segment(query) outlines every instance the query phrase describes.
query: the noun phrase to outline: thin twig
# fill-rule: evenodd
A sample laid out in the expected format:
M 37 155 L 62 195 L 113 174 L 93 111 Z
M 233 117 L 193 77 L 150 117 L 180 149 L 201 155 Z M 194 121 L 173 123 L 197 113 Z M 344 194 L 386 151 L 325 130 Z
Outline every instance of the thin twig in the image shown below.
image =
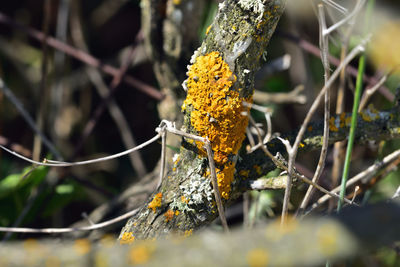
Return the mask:
M 386 81 L 390 73 L 385 75 L 375 84 L 375 85 L 370 88 L 367 88 L 364 92 L 361 99 L 360 104 L 358 111 L 359 112 L 360 112 L 364 109 L 370 98 Z
M 293 169 L 294 161 L 297 155 L 298 148 L 305 132 L 306 128 L 317 108 L 322 97 L 325 93 L 330 88 L 332 84 L 339 74 L 342 68 L 343 68 L 359 53 L 364 50 L 364 43 L 367 41 L 365 40 L 353 49 L 346 58 L 346 60 L 337 68 L 320 92 L 314 101 L 309 110 L 304 120 L 296 137 L 294 144 L 288 152 L 289 157 L 288 164 L 288 177 L 287 186 L 285 190 L 285 195 L 287 198 L 289 194 L 290 195 L 292 175 L 293 175 Z M 284 203 L 282 212 L 281 223 L 283 224 L 286 218 L 287 212 L 288 202 Z
M 56 39 L 52 37 L 45 38 L 44 34 L 32 28 L 24 26 L 14 21 L 4 13 L 0 12 L 0 23 L 8 25 L 18 29 L 26 33 L 30 36 L 37 40 L 42 41 L 46 41 L 48 45 L 65 53 L 87 64 L 100 69 L 104 72 L 114 77 L 119 75 L 119 70 L 111 65 L 106 64 L 102 62 L 98 59 L 86 53 Z M 123 78 L 124 82 L 134 87 L 140 91 L 155 99 L 159 101 L 163 99 L 164 95 L 159 91 L 153 87 L 129 75 L 125 75 Z
M 37 127 L 33 119 L 25 109 L 22 104 L 13 93 L 6 85 L 2 79 L 0 77 L 0 88 L 3 92 L 6 97 L 10 100 L 30 127 L 34 132 L 36 134 L 40 137 L 43 142 L 43 143 L 57 159 L 62 159 L 61 155 L 54 146 L 51 142 Z
M 147 141 L 135 147 L 116 154 L 111 155 L 106 157 L 89 160 L 76 162 L 68 162 L 48 160 L 45 159 L 43 162 L 35 161 L 26 157 L 23 156 L 13 151 L 8 149 L 2 145 L 0 145 L 0 148 L 21 159 L 33 164 L 36 164 L 41 166 L 64 167 L 68 167 L 96 163 L 120 157 L 138 150 L 141 149 L 154 142 L 162 136 L 158 134 L 154 136 L 154 137 Z
M 263 151 L 273 162 L 278 168 L 287 172 L 289 170 L 285 163 L 281 161 L 272 155 L 265 145 L 262 144 L 262 138 L 260 133 L 258 129 L 258 127 L 255 127 L 257 131 L 257 135 L 259 142 L 259 146 Z M 328 194 L 332 197 L 339 199 L 339 197 L 337 194 L 329 192 L 329 191 L 317 184 L 313 182 L 309 179 L 303 175 L 301 175 L 294 171 L 293 175 L 298 179 L 308 184 L 313 186 L 322 192 L 326 194 Z M 255 125 L 255 123 L 254 118 L 253 120 L 251 116 L 249 116 L 249 122 Z M 350 203 L 351 203 L 351 201 L 345 198 L 345 202 Z
M 357 125 L 357 114 L 361 96 L 363 80 L 363 76 L 365 71 L 366 65 L 366 56 L 364 51 L 359 58 L 358 67 L 358 73 L 356 81 L 355 93 L 354 95 L 352 112 L 350 129 L 348 137 L 348 141 L 347 145 L 341 182 L 340 198 L 337 207 L 337 212 L 340 212 L 343 204 L 343 199 L 345 195 L 347 179 L 348 179 L 350 169 L 350 165 L 355 136 Z M 367 29 L 373 11 L 374 1 L 369 0 L 366 13 L 365 20 L 364 29 L 367 33 Z M 366 1 L 360 0 L 361 3 Z
M 346 189 L 347 188 L 357 183 L 366 178 L 371 176 L 384 166 L 394 161 L 399 158 L 400 158 L 400 149 L 393 152 L 387 156 L 382 160 L 378 162 L 376 162 L 365 170 L 361 172 L 347 181 L 346 185 Z M 309 211 L 306 212 L 306 215 L 315 209 L 320 206 L 332 197 L 331 195 L 323 195 L 317 202 L 313 204 Z M 339 192 L 341 187 L 339 186 L 330 191 L 330 193 L 335 193 Z
M 205 145 L 207 153 L 209 164 L 212 181 L 213 186 L 214 190 L 214 194 L 222 225 L 223 225 L 224 229 L 228 234 L 229 232 L 229 228 L 227 223 L 223 205 L 222 206 L 222 201 L 221 196 L 219 190 L 214 161 L 213 157 L 213 153 L 210 141 L 206 139 Z
M 323 34 L 327 35 L 336 30 L 343 25 L 348 22 L 359 13 L 359 12 L 363 6 L 365 4 L 366 0 L 360 0 L 362 1 L 358 1 L 352 12 L 347 15 L 349 16 L 347 16 L 340 21 L 336 23 L 330 27 L 324 30 Z
M 307 52 L 317 57 L 320 57 L 320 49 L 316 46 L 308 41 L 304 39 L 289 33 L 279 32 L 277 33 L 279 34 L 288 40 L 293 42 L 297 44 L 301 48 Z M 378 90 L 389 102 L 393 102 L 395 98 L 394 94 L 386 87 L 382 85 Z M 350 65 L 345 68 L 346 73 L 354 77 L 357 77 L 357 69 Z M 330 63 L 337 67 L 341 64 L 342 61 L 336 58 L 329 54 L 328 58 Z M 375 84 L 379 81 L 375 77 L 371 77 L 364 74 L 363 79 L 366 82 L 370 84 Z
M 329 141 L 329 130 L 330 108 L 330 90 L 328 89 L 325 94 L 324 105 L 324 120 L 323 137 L 322 146 L 318 163 L 316 170 L 312 179 L 313 183 L 317 183 L 320 177 L 324 168 L 327 152 Z M 330 73 L 330 67 L 328 59 L 329 49 L 328 35 L 325 35 L 324 33 L 326 29 L 326 21 L 325 17 L 324 8 L 322 4 L 318 4 L 318 21 L 319 21 L 321 56 L 322 64 L 324 68 L 324 78 L 325 86 L 329 79 Z M 305 209 L 312 195 L 313 191 L 313 187 L 309 186 L 297 213 Z
M 164 177 L 165 171 L 166 165 L 165 167 L 166 157 L 166 140 L 167 134 L 164 127 L 161 130 L 161 138 L 162 142 L 161 151 L 160 170 L 159 182 L 158 183 L 156 188 L 158 188 L 161 184 Z
M 48 102 L 49 100 L 51 91 L 49 86 L 47 84 L 48 76 L 47 78 L 48 66 L 48 46 L 46 40 L 48 36 L 50 20 L 51 6 L 51 0 L 45 0 L 43 4 L 43 9 L 44 17 L 42 26 L 43 28 L 44 38 L 42 41 L 42 51 L 41 74 L 41 78 L 39 92 L 39 107 L 36 119 L 36 125 L 38 129 L 42 132 L 44 128 L 46 123 Z M 35 135 L 33 141 L 32 158 L 37 161 L 40 157 L 42 148 L 42 140 L 39 135 Z
M 333 163 L 331 175 L 332 186 L 336 186 L 338 183 L 342 167 L 343 161 L 344 151 L 344 147 L 345 141 L 343 141 L 334 143 L 333 156 Z M 340 74 L 339 81 L 339 85 L 337 93 L 336 104 L 336 114 L 342 114 L 345 110 L 345 85 L 347 74 L 346 68 L 343 68 Z M 349 23 L 347 30 L 342 38 L 340 61 L 344 61 L 348 51 L 350 38 L 352 34 L 354 27 L 355 23 Z
M 130 211 L 124 214 L 112 219 L 101 223 L 95 224 L 88 226 L 76 228 L 34 228 L 12 227 L 0 227 L 0 232 L 26 233 L 37 233 L 46 234 L 67 233 L 79 231 L 88 231 L 100 229 L 116 223 L 126 219 L 136 214 L 139 210 L 139 208 L 132 211 Z
M 220 219 L 225 231 L 229 233 L 229 228 L 226 219 L 225 213 L 223 207 L 221 196 L 219 190 L 217 178 L 216 173 L 215 166 L 211 144 L 208 139 L 198 136 L 181 131 L 176 128 L 173 123 L 166 120 L 162 120 L 161 125 L 155 130 L 160 133 L 163 129 L 179 136 L 185 137 L 193 140 L 202 142 L 205 146 L 207 153 L 212 181 L 214 191 L 215 201 L 216 201 Z

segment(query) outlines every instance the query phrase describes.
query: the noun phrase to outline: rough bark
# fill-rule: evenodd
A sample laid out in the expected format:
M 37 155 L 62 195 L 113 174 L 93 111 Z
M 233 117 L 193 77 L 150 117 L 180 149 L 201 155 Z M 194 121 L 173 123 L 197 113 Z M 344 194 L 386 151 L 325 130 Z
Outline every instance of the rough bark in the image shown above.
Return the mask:
M 221 90 L 212 92 L 209 96 L 212 106 L 222 99 L 227 108 L 219 118 L 204 118 L 204 112 L 199 115 L 196 101 L 187 97 L 184 108 L 185 114 L 183 129 L 189 133 L 197 135 L 208 134 L 202 128 L 212 128 L 214 123 L 217 129 L 221 129 L 226 122 L 231 124 L 224 128 L 224 132 L 231 144 L 217 139 L 220 137 L 204 136 L 210 138 L 216 161 L 220 184 L 226 187 L 224 198 L 226 202 L 232 198 L 230 181 L 233 180 L 233 173 L 237 158 L 237 153 L 244 136 L 244 129 L 247 123 L 246 116 L 239 113 L 247 110 L 241 102 L 250 101 L 253 93 L 254 75 L 259 67 L 262 56 L 280 17 L 284 9 L 284 1 L 279 0 L 263 1 L 238 1 L 228 0 L 220 4 L 218 14 L 208 29 L 206 38 L 192 57 L 192 73 L 186 82 L 189 96 L 199 94 L 213 86 Z M 172 232 L 186 233 L 197 229 L 214 220 L 218 214 L 214 200 L 210 180 L 207 158 L 200 145 L 183 138 L 179 154 L 172 169 L 166 175 L 161 186 L 142 208 L 139 213 L 128 221 L 121 233 L 121 237 L 126 233 L 130 233 L 137 238 L 150 238 L 168 234 Z M 195 75 L 208 73 L 207 68 L 215 69 L 216 75 L 210 79 L 206 77 L 199 77 Z M 230 127 L 235 124 L 241 124 L 240 128 Z M 237 112 L 233 118 L 228 115 L 233 112 Z M 226 148 L 230 146 L 236 148 L 232 150 Z M 231 101 L 236 101 L 234 107 Z M 219 150 L 222 146 L 225 151 Z M 203 61 L 203 65 L 198 64 Z

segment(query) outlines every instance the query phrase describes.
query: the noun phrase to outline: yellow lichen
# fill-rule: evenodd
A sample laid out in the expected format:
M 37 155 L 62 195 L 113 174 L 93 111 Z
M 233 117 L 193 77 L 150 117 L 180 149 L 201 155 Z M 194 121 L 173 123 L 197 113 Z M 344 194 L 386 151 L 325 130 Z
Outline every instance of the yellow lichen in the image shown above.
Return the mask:
M 237 153 L 245 136 L 245 130 L 247 126 L 248 120 L 247 116 L 242 115 L 242 112 L 247 112 L 249 108 L 244 106 L 243 101 L 249 102 L 252 100 L 241 97 L 238 92 L 231 88 L 237 77 L 233 74 L 228 65 L 222 58 L 219 53 L 215 51 L 205 55 L 197 57 L 195 63 L 189 68 L 187 84 L 188 92 L 187 97 L 183 105 L 187 109 L 191 105 L 191 123 L 198 135 L 209 138 L 214 154 L 214 158 L 217 168 L 217 176 L 219 187 L 221 194 L 225 199 L 229 198 L 234 171 L 234 164 L 227 164 L 229 155 Z M 204 144 L 200 142 L 196 142 L 200 155 L 205 156 Z
M 160 193 L 162 192 L 158 193 L 154 196 L 153 200 L 149 203 L 148 208 L 153 210 L 154 214 L 156 212 L 156 208 L 161 207 L 162 197 L 162 193 Z
M 181 196 L 181 201 L 182 203 L 186 203 L 186 205 L 189 201 L 185 196 Z
M 248 252 L 246 257 L 248 265 L 251 267 L 263 267 L 268 265 L 269 260 L 269 256 L 267 252 L 263 249 L 255 249 Z
M 341 128 L 345 127 L 345 116 L 346 114 L 345 113 L 341 113 L 340 116 L 340 126 Z
M 184 235 L 184 237 L 188 237 L 192 235 L 193 233 L 193 229 L 189 229 L 191 230 L 185 230 Z
M 168 222 L 172 220 L 174 215 L 174 214 L 173 210 L 170 209 L 168 210 L 164 213 L 165 221 L 166 222 Z
M 253 167 L 258 175 L 261 175 L 262 173 L 261 167 L 258 165 L 254 165 Z
M 82 255 L 86 254 L 90 251 L 91 247 L 90 241 L 87 239 L 76 239 L 74 243 L 74 247 L 78 254 Z
M 37 240 L 30 238 L 28 239 L 26 239 L 23 243 L 23 248 L 26 250 L 31 250 L 31 251 L 40 249 L 40 246 Z
M 372 120 L 371 116 L 368 114 L 362 111 L 360 113 L 362 119 L 367 122 L 371 122 Z
M 134 247 L 130 250 L 128 255 L 129 257 L 129 263 L 133 265 L 142 265 L 148 261 L 155 250 L 155 246 L 153 244 L 154 242 L 149 243 L 147 241 L 146 243 L 138 245 L 139 246 Z
M 207 36 L 209 32 L 212 26 L 213 25 L 209 25 L 207 28 L 205 33 L 206 33 Z
M 173 0 L 173 4 L 176 5 L 180 5 L 181 4 L 181 0 Z
M 351 117 L 349 116 L 350 117 L 346 117 L 345 120 L 345 124 L 346 126 L 350 126 L 351 124 Z
M 178 216 L 180 213 L 177 209 L 175 212 L 175 216 Z
M 339 129 L 336 127 L 335 122 L 335 118 L 333 117 L 331 117 L 329 121 L 329 127 L 330 131 L 337 132 Z
M 249 174 L 250 171 L 248 170 L 241 170 L 239 173 L 240 175 L 246 177 L 247 178 Z
M 135 237 L 132 232 L 124 232 L 120 240 L 120 244 L 126 245 L 124 244 L 130 244 L 134 242 L 135 238 Z

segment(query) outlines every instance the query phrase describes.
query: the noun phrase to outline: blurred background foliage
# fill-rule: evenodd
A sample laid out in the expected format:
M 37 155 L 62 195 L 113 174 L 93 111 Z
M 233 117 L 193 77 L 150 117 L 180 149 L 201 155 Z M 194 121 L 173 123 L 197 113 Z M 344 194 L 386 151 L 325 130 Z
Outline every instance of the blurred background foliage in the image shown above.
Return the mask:
M 128 157 L 88 166 L 56 169 L 32 166 L 0 150 L 0 226 L 11 226 L 26 211 L 19 225 L 33 227 L 65 227 L 82 218 L 83 214 L 118 195 L 127 187 L 143 178 L 133 169 Z M 76 161 L 108 155 L 126 150 L 114 121 L 106 110 L 98 120 L 97 124 L 79 152 L 75 153 L 76 146 L 81 141 L 82 133 L 96 109 L 103 101 L 87 73 L 88 65 L 53 48 L 48 48 L 46 86 L 50 92 L 43 131 L 52 141 L 64 159 Z M 151 65 L 144 51 L 139 33 L 141 28 L 139 0 L 49 0 L 49 11 L 48 35 L 55 37 L 75 47 L 79 47 L 76 31 L 81 30 L 88 53 L 102 62 L 120 68 L 132 48 L 137 50 L 128 67 L 127 74 L 159 90 Z M 256 90 L 267 92 L 288 92 L 301 83 L 305 88 L 303 93 L 307 98 L 307 104 L 264 104 L 273 109 L 272 123 L 274 132 L 286 132 L 294 130 L 300 125 L 315 96 L 323 85 L 323 70 L 320 59 L 298 43 L 302 41 L 318 46 L 318 23 L 311 1 L 293 1 L 288 1 L 287 9 L 269 46 L 266 64 L 287 54 L 292 58 L 289 68 L 274 71 L 256 81 Z M 43 44 L 17 28 L 1 22 L 0 27 L 0 76 L 33 118 L 38 116 L 43 94 L 41 90 L 43 53 Z M 400 2 L 396 0 L 379 0 L 376 4 L 371 31 L 371 41 L 367 53 L 368 64 L 366 74 L 377 79 L 390 72 L 385 85 L 393 94 L 400 83 L 400 48 Z M 158 100 L 123 82 L 118 85 L 113 97 L 126 119 L 135 141 L 139 144 L 152 137 L 159 120 L 157 109 Z M 28 157 L 32 157 L 34 133 L 12 103 L 0 91 L 0 144 L 13 148 Z M 16 0 L 2 2 L 0 12 L 18 23 L 43 31 L 45 0 Z M 371 165 L 375 160 L 400 147 L 400 141 L 390 141 L 356 146 L 352 157 L 351 176 Z M 250 221 L 266 220 L 279 213 L 283 192 L 278 190 L 251 193 Z M 378 201 L 390 198 L 400 183 L 400 171 L 395 171 L 381 177 L 377 182 L 357 197 L 356 201 L 365 203 Z M 318 161 L 319 152 L 298 156 L 297 169 L 310 178 Z M 151 171 L 159 160 L 160 145 L 156 143 L 140 151 L 146 170 Z M 199 33 L 200 42 L 217 9 L 218 1 L 209 0 Z M 332 186 L 331 175 L 333 156 L 330 150 L 320 183 L 328 188 Z M 332 35 L 330 50 L 331 55 L 339 59 L 341 51 L 340 42 L 344 32 L 340 31 Z M 345 111 L 352 111 L 352 91 L 355 81 L 354 77 L 348 76 L 346 83 Z M 351 49 L 361 40 L 362 17 L 357 22 L 349 43 Z M 370 101 L 379 109 L 390 108 L 392 104 L 377 92 Z M 305 188 L 300 186 L 294 194 L 292 206 L 297 206 L 296 199 L 300 200 Z M 265 121 L 264 114 L 254 111 L 252 115 L 261 123 Z M 339 4 L 351 8 L 356 1 L 337 0 Z M 44 147 L 40 159 L 55 157 Z M 101 72 L 104 83 L 109 86 L 113 78 Z M 332 99 L 332 112 L 335 107 L 336 91 L 334 87 Z M 322 118 L 322 108 L 314 119 Z M 238 219 L 232 217 L 230 221 L 242 220 L 241 214 Z M 339 15 L 332 12 L 331 19 Z M 351 65 L 358 67 L 355 60 Z

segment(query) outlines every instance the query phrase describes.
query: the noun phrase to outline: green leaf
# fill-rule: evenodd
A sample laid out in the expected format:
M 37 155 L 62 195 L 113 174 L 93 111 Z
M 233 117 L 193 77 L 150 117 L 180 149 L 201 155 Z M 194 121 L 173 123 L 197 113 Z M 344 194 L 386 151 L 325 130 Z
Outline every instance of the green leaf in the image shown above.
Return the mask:
M 29 167 L 25 168 L 21 173 L 17 174 L 11 174 L 6 177 L 0 181 L 0 198 L 6 197 L 11 193 L 16 192 L 21 189 L 25 191 L 28 190 L 28 191 L 35 187 L 40 183 L 41 183 L 47 174 L 49 168 L 44 166 L 40 166 L 38 167 Z

